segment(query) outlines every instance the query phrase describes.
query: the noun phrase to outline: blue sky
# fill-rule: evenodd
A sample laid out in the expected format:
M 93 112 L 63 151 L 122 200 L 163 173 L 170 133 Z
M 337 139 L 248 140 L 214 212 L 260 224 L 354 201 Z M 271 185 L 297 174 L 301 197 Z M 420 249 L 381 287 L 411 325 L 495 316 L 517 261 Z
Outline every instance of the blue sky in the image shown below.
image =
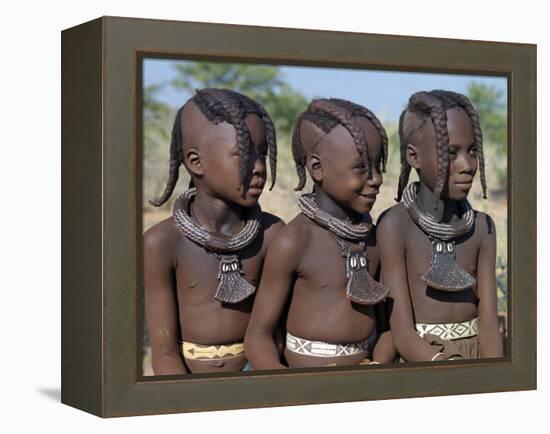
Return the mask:
M 443 89 L 466 93 L 467 84 L 473 81 L 485 83 L 498 89 L 506 96 L 506 78 L 501 77 L 423 73 L 362 70 L 336 68 L 281 66 L 281 70 L 287 83 L 308 98 L 319 97 L 337 97 L 350 100 L 367 107 L 383 120 L 397 120 L 411 93 L 421 90 Z M 156 59 L 145 59 L 143 67 L 143 81 L 145 86 L 160 83 L 169 83 L 175 76 L 174 64 L 187 61 Z M 186 92 L 167 86 L 164 90 L 157 95 L 159 99 L 173 107 L 179 107 L 191 96 Z

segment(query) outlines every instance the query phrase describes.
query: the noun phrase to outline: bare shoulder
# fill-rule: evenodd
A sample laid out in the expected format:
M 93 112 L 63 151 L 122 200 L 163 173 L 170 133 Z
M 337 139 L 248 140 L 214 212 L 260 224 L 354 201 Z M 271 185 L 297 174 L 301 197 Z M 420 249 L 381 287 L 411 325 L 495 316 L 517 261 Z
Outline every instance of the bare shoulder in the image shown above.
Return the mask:
M 283 220 L 277 216 L 268 212 L 262 212 L 262 227 L 266 235 L 270 235 L 272 237 L 283 228 L 285 224 Z
M 301 254 L 305 245 L 306 245 L 310 235 L 311 228 L 308 224 L 310 219 L 300 214 L 292 220 L 278 231 L 278 232 L 272 243 L 271 249 L 284 254 L 294 255 Z
M 143 234 L 144 250 L 147 252 L 153 252 L 166 254 L 167 253 L 172 253 L 175 243 L 181 239 L 181 234 L 172 222 L 172 217 L 168 217 L 150 228 Z
M 411 220 L 407 211 L 401 203 L 399 203 L 384 211 L 379 217 L 376 223 L 376 231 L 377 237 L 395 236 L 405 234 L 411 222 Z
M 496 225 L 494 221 L 489 214 L 483 213 L 485 212 L 475 210 L 475 223 L 476 231 L 478 231 L 481 237 L 488 237 L 486 236 L 495 237 L 496 235 Z

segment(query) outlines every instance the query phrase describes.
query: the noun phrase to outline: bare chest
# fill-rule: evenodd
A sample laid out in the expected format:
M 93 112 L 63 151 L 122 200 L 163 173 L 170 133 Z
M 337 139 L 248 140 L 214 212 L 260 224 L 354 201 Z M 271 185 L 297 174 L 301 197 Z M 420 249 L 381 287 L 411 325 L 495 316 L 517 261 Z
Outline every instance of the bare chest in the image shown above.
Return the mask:
M 362 248 L 358 243 L 339 244 L 330 232 L 319 228 L 310 239 L 309 244 L 305 247 L 302 259 L 298 270 L 296 283 L 297 289 L 301 288 L 315 290 L 316 292 L 323 291 L 328 291 L 335 294 L 343 293 L 348 280 L 347 273 L 346 261 L 349 249 L 356 253 L 362 253 Z M 378 259 L 375 253 L 375 247 L 367 245 L 365 249 L 368 268 L 371 275 L 375 273 L 378 266 Z
M 417 320 L 421 322 L 436 322 L 459 321 L 475 316 L 477 309 L 476 285 L 474 284 L 471 288 L 456 292 L 448 292 L 429 287 L 421 277 L 430 269 L 434 247 L 429 237 L 416 226 L 411 225 L 412 229 L 408 233 L 406 248 L 406 256 L 407 276 L 411 299 Z M 462 269 L 475 278 L 477 274 L 477 261 L 480 245 L 479 235 L 475 231 L 468 236 L 456 240 L 453 246 L 455 261 Z
M 216 255 L 188 240 L 184 239 L 178 248 L 175 257 L 175 275 L 179 301 L 187 306 L 212 301 L 219 283 L 219 276 L 222 271 L 222 267 L 220 255 Z M 236 254 L 242 271 L 242 276 L 256 288 L 259 282 L 263 259 L 260 240 L 256 240 L 252 244 Z
M 406 246 L 406 258 L 408 275 L 413 278 L 419 277 L 429 269 L 432 257 L 433 245 L 428 236 L 416 226 L 411 225 L 411 229 L 408 234 Z M 475 275 L 477 271 L 477 260 L 480 244 L 479 236 L 475 232 L 469 236 L 457 239 L 453 246 L 455 261 L 465 270 L 470 274 Z

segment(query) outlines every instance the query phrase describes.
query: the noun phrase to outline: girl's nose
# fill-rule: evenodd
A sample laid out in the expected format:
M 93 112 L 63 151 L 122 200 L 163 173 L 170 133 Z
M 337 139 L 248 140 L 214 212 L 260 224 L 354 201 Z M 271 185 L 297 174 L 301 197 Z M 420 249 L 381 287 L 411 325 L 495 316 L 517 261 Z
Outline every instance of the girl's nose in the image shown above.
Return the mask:
M 477 158 L 473 157 L 468 154 L 460 158 L 457 159 L 456 164 L 458 164 L 459 173 L 463 173 L 474 174 L 477 169 Z
M 260 155 L 256 152 L 251 153 L 251 162 L 253 165 L 253 174 L 258 175 L 262 175 L 266 173 L 266 165 L 265 158 Z
M 368 181 L 369 185 L 373 186 L 378 187 L 382 184 L 383 180 L 383 177 L 381 173 L 377 168 L 373 167 L 372 169 L 371 167 L 371 175 L 369 180 L 368 178 Z

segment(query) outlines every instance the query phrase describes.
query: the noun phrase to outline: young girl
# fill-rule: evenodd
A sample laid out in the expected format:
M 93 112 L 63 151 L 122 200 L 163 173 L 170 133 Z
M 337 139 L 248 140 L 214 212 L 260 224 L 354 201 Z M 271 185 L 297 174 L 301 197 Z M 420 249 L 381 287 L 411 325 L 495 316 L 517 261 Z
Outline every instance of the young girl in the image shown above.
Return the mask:
M 170 153 L 170 172 L 167 186 L 161 198 L 151 204 L 159 206 L 169 198 L 177 182 L 179 166 L 183 164 L 191 176 L 193 187 L 183 193 L 176 202 L 173 216 L 150 228 L 144 235 L 144 276 L 147 321 L 152 350 L 153 370 L 156 375 L 178 374 L 190 372 L 213 372 L 242 370 L 247 362 L 243 347 L 243 340 L 261 271 L 266 248 L 283 224 L 277 217 L 261 211 L 258 201 L 266 181 L 266 157 L 269 155 L 272 185 L 275 181 L 276 157 L 275 131 L 271 119 L 262 106 L 249 98 L 233 91 L 218 89 L 199 90 L 178 112 L 174 124 Z
M 299 203 L 302 212 L 280 231 L 268 251 L 260 286 L 245 339 L 245 350 L 250 361 L 255 369 L 273 369 L 286 367 L 281 361 L 273 337 L 273 331 L 280 318 L 286 316 L 286 348 L 284 354 L 289 367 L 333 366 L 377 362 L 387 362 L 393 358 L 393 347 L 389 339 L 387 351 L 371 351 L 376 338 L 377 306 L 386 296 L 387 289 L 374 280 L 379 264 L 374 228 L 369 215 L 382 182 L 382 174 L 387 158 L 387 135 L 379 120 L 366 108 L 348 101 L 337 99 L 314 100 L 298 120 L 293 133 L 292 149 L 300 181 L 297 190 L 304 188 L 306 168 L 315 184 L 313 193 L 301 196 Z
M 463 95 L 448 91 L 435 90 L 430 92 L 419 92 L 412 95 L 399 123 L 402 165 L 397 199 L 402 201 L 390 209 L 379 222 L 378 239 L 381 257 L 381 282 L 390 289 L 389 299 L 392 306 L 390 324 L 395 344 L 402 358 L 407 361 L 420 361 L 503 356 L 502 340 L 498 330 L 495 270 L 496 244 L 495 224 L 488 215 L 472 209 L 467 198 L 479 165 L 484 197 L 486 192 L 482 137 L 478 115 L 468 98 Z M 411 168 L 415 169 L 421 182 L 407 184 Z

